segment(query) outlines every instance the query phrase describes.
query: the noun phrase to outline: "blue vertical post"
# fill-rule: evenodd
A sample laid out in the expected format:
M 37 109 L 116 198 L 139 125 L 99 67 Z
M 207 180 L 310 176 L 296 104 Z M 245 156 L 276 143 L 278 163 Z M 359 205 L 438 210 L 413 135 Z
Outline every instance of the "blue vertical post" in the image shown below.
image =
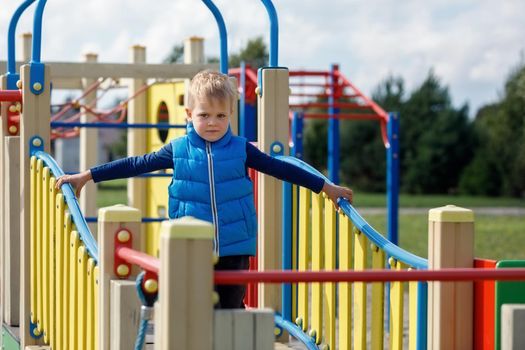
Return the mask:
M 247 127 L 246 118 L 246 66 L 244 61 L 241 61 L 240 70 L 241 70 L 240 75 L 240 84 L 241 88 L 239 106 L 239 136 L 247 137 L 247 134 L 246 125 Z
M 270 42 L 269 65 L 271 67 L 278 67 L 278 22 L 277 13 L 273 4 L 271 0 L 261 0 L 263 3 L 268 13 L 270 21 Z
M 338 101 L 339 84 L 335 72 L 339 69 L 338 65 L 331 65 L 330 84 L 330 92 L 328 100 L 329 106 L 328 147 L 328 170 L 329 178 L 333 183 L 338 184 L 339 182 L 339 120 L 337 116 L 339 112 L 339 108 L 337 108 L 333 105 Z
M 291 135 L 292 137 L 293 146 L 291 149 L 291 155 L 299 159 L 303 159 L 303 131 L 304 117 L 302 112 L 293 112 L 292 127 Z
M 399 161 L 400 157 L 399 152 L 399 113 L 389 113 L 387 129 L 389 142 L 389 146 L 387 149 L 387 212 L 387 227 L 388 239 L 393 243 L 397 245 L 398 243 L 398 223 L 399 201 Z
M 417 327 L 416 350 L 427 350 L 427 335 L 428 315 L 427 310 L 428 290 L 428 286 L 427 282 L 418 282 L 417 299 Z
M 228 62 L 227 39 L 227 32 L 224 21 L 222 15 L 219 10 L 211 0 L 202 0 L 203 2 L 208 8 L 212 13 L 217 23 L 219 31 L 220 37 L 220 72 L 224 74 L 228 74 Z

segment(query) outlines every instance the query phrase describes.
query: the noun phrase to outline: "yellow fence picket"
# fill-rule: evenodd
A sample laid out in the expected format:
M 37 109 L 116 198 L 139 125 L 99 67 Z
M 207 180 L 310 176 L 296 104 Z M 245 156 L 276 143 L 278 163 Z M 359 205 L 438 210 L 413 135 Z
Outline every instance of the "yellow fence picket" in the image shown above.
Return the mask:
M 403 282 L 391 282 L 390 285 L 390 349 L 395 350 L 403 350 Z M 403 270 L 402 263 L 390 257 L 389 262 L 392 270 Z
M 298 266 L 299 271 L 306 271 L 310 269 L 310 246 L 311 222 L 310 218 L 311 198 L 311 192 L 305 188 L 300 187 L 299 220 L 299 268 Z M 309 323 L 309 284 L 305 283 L 299 283 L 298 288 L 298 317 L 302 322 L 301 326 L 304 332 L 308 329 Z
M 77 304 L 78 292 L 77 288 L 78 272 L 76 267 L 77 255 L 79 244 L 79 236 L 77 231 L 73 230 L 70 235 L 69 244 L 69 265 L 70 269 L 69 288 L 69 322 L 68 326 L 69 330 L 69 349 L 75 349 L 77 346 L 78 337 L 77 330 L 78 319 Z
M 41 295 L 42 305 L 42 313 L 41 326 L 44 333 L 44 342 L 48 344 L 49 342 L 48 330 L 49 324 L 49 304 L 48 300 L 49 294 L 49 261 L 51 257 L 48 250 L 49 246 L 48 242 L 50 237 L 49 230 L 49 193 L 48 189 L 49 187 L 50 169 L 46 166 L 43 170 L 42 181 L 42 239 L 41 243 L 42 255 L 42 289 L 37 292 Z
M 324 201 L 322 195 L 316 194 L 312 194 L 312 271 L 319 271 L 323 269 L 323 206 Z M 316 344 L 320 344 L 322 341 L 323 334 L 322 291 L 321 283 L 313 283 L 311 300 L 312 306 L 312 329 L 315 333 Z
M 87 318 L 86 314 L 87 294 L 87 248 L 82 243 L 77 250 L 77 257 L 76 261 L 77 273 L 77 320 L 76 324 L 77 330 L 77 350 L 85 350 L 86 346 L 86 342 Z
M 55 281 L 56 301 L 58 299 L 56 311 L 56 349 L 60 350 L 65 348 L 64 337 L 65 328 L 64 317 L 65 310 L 66 308 L 64 304 L 64 290 L 63 286 L 64 276 L 64 245 L 63 243 L 65 219 L 65 207 L 64 198 L 62 193 L 58 193 L 56 196 L 55 207 L 55 225 L 56 229 L 55 242 L 56 277 Z
M 339 338 L 339 349 L 350 349 L 352 341 L 352 283 L 340 283 L 339 286 Z M 344 271 L 351 270 L 353 266 L 352 261 L 352 248 L 353 244 L 352 225 L 351 221 L 343 214 L 339 216 L 339 270 Z
M 87 299 L 86 314 L 87 318 L 86 323 L 86 350 L 95 350 L 95 344 L 94 340 L 95 334 L 95 310 L 97 306 L 94 301 L 95 295 L 95 288 L 94 273 L 95 263 L 93 258 L 89 258 L 87 264 L 87 289 L 86 287 Z
M 55 177 L 50 177 L 49 186 L 49 230 L 50 234 L 48 243 L 49 257 L 49 291 L 47 304 L 49 304 L 49 322 L 48 331 L 49 343 L 52 349 L 56 349 L 56 342 L 55 338 L 56 330 L 55 331 L 56 323 L 56 287 L 55 283 L 56 277 L 56 267 L 55 263 L 56 255 L 55 249 L 56 231 L 55 233 L 56 225 L 56 189 L 55 187 L 56 181 Z
M 324 265 L 324 269 L 329 270 L 336 270 L 336 212 L 334 207 L 329 198 L 325 196 L 324 201 Z M 336 304 L 335 300 L 336 292 L 336 283 L 324 283 L 324 289 L 323 298 L 325 333 L 325 341 L 331 348 L 335 348 L 336 332 Z
M 384 324 L 384 283 L 377 282 L 372 284 L 372 300 L 371 309 L 372 307 L 371 316 L 372 317 L 371 324 L 371 345 L 372 350 L 383 350 Z M 385 265 L 385 253 L 376 246 L 372 244 L 371 246 L 372 256 L 372 269 L 384 269 Z
M 70 268 L 70 244 L 71 222 L 71 217 L 69 213 L 66 212 L 64 222 L 63 241 L 62 239 L 63 247 L 63 258 L 62 262 L 63 268 L 63 277 L 62 284 L 63 294 L 62 292 L 63 300 L 63 341 L 62 345 L 64 349 L 69 349 L 69 333 L 71 332 L 70 325 L 70 316 L 69 312 L 70 306 L 70 281 L 72 272 Z
M 37 175 L 38 171 L 37 166 L 37 161 L 36 157 L 31 157 L 31 165 L 30 188 L 31 186 L 30 193 L 31 198 L 30 201 L 31 205 L 30 214 L 30 283 L 31 287 L 30 296 L 30 318 L 32 323 L 36 323 L 36 288 L 34 288 L 36 285 L 36 248 L 37 226 L 36 227 L 37 219 Z
M 366 349 L 366 338 L 367 324 L 366 320 L 367 296 L 367 287 L 365 283 L 361 282 L 356 282 L 354 285 L 354 349 Z M 367 248 L 368 240 L 365 235 L 361 233 L 358 229 L 354 229 L 354 240 L 355 244 L 354 257 L 354 269 L 358 271 L 366 269 L 367 255 Z

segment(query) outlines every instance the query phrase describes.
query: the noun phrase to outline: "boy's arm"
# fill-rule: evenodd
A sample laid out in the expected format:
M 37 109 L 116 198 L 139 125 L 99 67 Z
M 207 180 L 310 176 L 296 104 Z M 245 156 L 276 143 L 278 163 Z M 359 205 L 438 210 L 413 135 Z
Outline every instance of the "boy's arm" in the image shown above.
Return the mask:
M 95 183 L 110 180 L 133 177 L 141 174 L 163 169 L 173 168 L 172 148 L 171 144 L 167 144 L 158 151 L 139 156 L 129 157 L 117 160 L 94 167 L 90 169 L 93 179 Z
M 324 181 L 324 179 L 301 168 L 270 156 L 261 151 L 251 144 L 247 142 L 247 156 L 246 165 L 251 168 L 285 181 L 308 188 L 316 193 L 324 192 L 332 201 L 338 210 L 337 199 L 341 197 L 348 199 L 351 203 L 353 200 L 353 193 L 351 189 L 344 187 L 335 185 Z
M 132 177 L 140 174 L 162 169 L 173 168 L 172 148 L 170 143 L 158 151 L 141 156 L 124 158 L 98 166 L 74 175 L 63 175 L 57 180 L 56 187 L 58 190 L 65 183 L 71 183 L 75 190 L 78 198 L 82 189 L 87 182 L 91 180 L 98 182 L 122 178 Z

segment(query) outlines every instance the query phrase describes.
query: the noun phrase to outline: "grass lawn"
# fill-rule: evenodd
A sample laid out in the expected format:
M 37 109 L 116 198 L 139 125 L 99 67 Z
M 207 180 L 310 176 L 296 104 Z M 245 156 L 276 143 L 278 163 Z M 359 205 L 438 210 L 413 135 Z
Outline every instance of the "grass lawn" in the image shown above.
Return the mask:
M 100 208 L 117 204 L 127 204 L 127 196 L 126 189 L 127 179 L 119 179 L 110 181 L 102 182 L 98 184 L 97 203 L 97 207 Z
M 494 259 L 498 260 L 505 259 L 518 259 L 525 260 L 525 217 L 511 216 L 475 215 L 475 256 L 481 258 Z M 427 258 L 428 228 L 428 219 L 426 214 L 421 215 L 401 215 L 399 222 L 399 243 L 402 248 L 415 254 Z M 386 218 L 382 215 L 368 215 L 364 217 L 373 228 L 384 234 L 386 231 Z
M 467 208 L 484 207 L 525 207 L 525 199 L 515 198 L 495 197 L 491 197 L 440 195 L 415 195 L 401 194 L 399 201 L 400 207 L 417 207 L 430 208 L 439 207 L 450 204 Z M 358 191 L 354 191 L 354 203 L 357 208 L 362 207 L 373 207 L 386 208 L 386 195 L 379 193 L 361 193 Z

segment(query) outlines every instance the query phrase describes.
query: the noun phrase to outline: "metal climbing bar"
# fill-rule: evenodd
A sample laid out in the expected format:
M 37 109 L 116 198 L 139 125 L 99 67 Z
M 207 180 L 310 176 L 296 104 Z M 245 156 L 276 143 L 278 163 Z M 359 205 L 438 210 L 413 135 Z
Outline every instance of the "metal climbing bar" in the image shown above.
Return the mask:
M 26 0 L 19 6 L 13 15 L 10 21 L 8 32 L 8 44 L 7 67 L 7 89 L 12 90 L 17 89 L 16 84 L 19 79 L 19 75 L 16 71 L 16 55 L 15 42 L 16 28 L 19 20 L 24 11 L 36 0 Z
M 277 13 L 273 4 L 271 0 L 261 0 L 265 7 L 268 13 L 270 21 L 270 43 L 269 66 L 271 67 L 278 67 L 278 20 Z
M 224 74 L 228 74 L 228 65 L 227 36 L 227 32 L 225 24 L 222 16 L 219 10 L 211 0 L 202 0 L 203 2 L 208 8 L 212 13 L 217 23 L 219 31 L 220 37 L 220 72 Z

